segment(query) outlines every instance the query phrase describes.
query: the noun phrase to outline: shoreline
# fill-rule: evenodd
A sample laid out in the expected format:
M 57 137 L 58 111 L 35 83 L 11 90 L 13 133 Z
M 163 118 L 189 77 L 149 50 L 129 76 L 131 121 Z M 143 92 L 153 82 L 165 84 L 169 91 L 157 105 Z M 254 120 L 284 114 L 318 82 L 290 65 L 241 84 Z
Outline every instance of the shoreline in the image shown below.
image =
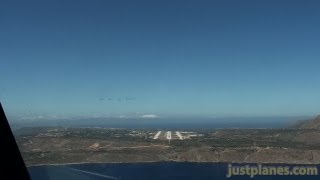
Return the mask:
M 84 162 L 66 163 L 61 163 L 45 164 L 29 165 L 31 166 L 26 165 L 27 168 L 32 167 L 51 166 L 57 166 L 72 165 L 91 164 L 134 164 L 161 163 L 191 163 L 196 164 L 205 163 L 224 164 L 268 164 L 291 165 L 311 165 L 320 166 L 320 162 L 319 164 L 311 163 L 289 163 L 283 162 L 279 163 L 267 162 L 222 162 L 204 161 L 177 161 L 174 160 L 170 161 L 145 161 L 127 162 Z

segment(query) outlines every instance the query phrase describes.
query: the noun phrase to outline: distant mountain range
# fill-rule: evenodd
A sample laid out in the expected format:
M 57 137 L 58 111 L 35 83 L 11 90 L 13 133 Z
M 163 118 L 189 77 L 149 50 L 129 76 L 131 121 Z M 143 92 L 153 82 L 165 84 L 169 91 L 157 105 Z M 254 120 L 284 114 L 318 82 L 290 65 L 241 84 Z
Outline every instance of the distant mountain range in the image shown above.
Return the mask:
M 320 115 L 315 118 L 306 120 L 299 121 L 293 126 L 294 128 L 307 129 L 320 129 Z

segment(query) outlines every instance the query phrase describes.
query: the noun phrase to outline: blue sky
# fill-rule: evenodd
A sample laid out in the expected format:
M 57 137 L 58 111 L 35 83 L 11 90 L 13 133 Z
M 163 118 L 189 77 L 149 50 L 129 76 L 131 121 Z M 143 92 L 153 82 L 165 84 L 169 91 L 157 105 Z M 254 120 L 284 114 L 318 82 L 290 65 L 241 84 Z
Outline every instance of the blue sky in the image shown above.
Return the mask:
M 91 1 L 9 1 L 0 1 L 0 98 L 8 114 L 19 117 L 32 116 L 46 117 L 67 116 L 143 116 L 147 117 L 192 116 L 214 117 L 219 116 L 294 116 L 319 114 L 320 90 L 320 1 L 247 1 L 189 1 L 185 0 L 139 1 L 107 1 L 103 0 Z

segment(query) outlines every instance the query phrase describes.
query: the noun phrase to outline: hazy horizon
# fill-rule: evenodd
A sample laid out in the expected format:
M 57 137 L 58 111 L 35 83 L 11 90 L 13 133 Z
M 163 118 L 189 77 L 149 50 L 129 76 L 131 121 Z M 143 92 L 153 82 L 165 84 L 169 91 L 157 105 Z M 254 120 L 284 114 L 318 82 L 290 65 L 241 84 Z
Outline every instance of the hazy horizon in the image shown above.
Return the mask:
M 245 128 L 243 129 L 252 128 L 290 128 L 299 121 L 312 119 L 314 117 L 306 116 L 276 116 L 272 117 L 213 117 L 209 118 L 199 117 L 187 117 L 183 118 L 179 117 L 146 118 L 136 117 L 125 118 L 119 117 L 90 117 L 56 118 L 45 118 L 45 117 L 29 119 L 16 119 L 8 116 L 11 126 L 15 129 L 25 127 L 89 127 L 112 128 L 133 128 L 138 129 L 142 128 L 161 129 L 200 129 L 233 128 Z

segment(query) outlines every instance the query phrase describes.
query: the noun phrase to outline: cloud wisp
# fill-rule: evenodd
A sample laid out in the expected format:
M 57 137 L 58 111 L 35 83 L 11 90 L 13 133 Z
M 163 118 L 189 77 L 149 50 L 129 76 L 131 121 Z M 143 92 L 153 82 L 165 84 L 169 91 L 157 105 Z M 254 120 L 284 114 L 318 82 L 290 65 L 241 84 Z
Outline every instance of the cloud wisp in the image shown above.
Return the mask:
M 153 119 L 158 118 L 160 117 L 154 114 L 145 114 L 139 117 L 142 117 L 140 118 L 149 119 Z

